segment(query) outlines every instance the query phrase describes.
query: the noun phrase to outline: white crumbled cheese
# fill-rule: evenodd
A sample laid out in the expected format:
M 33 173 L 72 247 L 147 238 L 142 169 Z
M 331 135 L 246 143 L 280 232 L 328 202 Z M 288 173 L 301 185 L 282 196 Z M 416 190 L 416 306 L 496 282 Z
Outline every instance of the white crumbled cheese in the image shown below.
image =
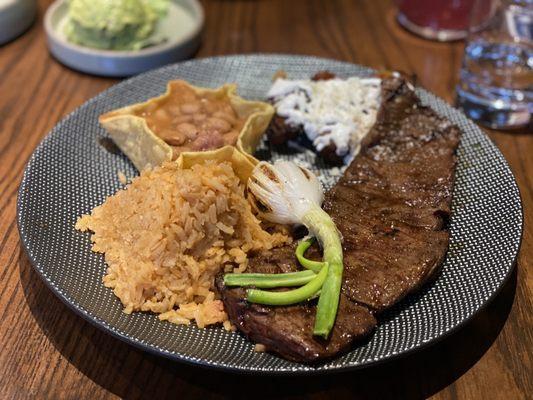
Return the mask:
M 359 151 L 361 141 L 371 128 L 375 121 L 380 102 L 381 82 L 380 78 L 360 78 L 352 77 L 347 79 L 337 79 L 313 81 L 309 80 L 297 80 L 277 79 L 268 92 L 268 96 L 274 103 L 278 115 L 285 118 L 287 124 L 294 126 L 301 126 L 319 152 L 331 143 L 335 144 L 337 156 L 352 156 Z
M 334 177 L 338 177 L 342 175 L 342 173 L 341 169 L 337 167 L 334 167 L 329 170 L 330 175 Z

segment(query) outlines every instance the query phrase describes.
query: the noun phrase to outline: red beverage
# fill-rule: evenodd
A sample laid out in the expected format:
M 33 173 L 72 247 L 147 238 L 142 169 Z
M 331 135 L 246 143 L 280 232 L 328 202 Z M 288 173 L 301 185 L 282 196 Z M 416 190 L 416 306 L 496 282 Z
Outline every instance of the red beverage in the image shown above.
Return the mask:
M 399 9 L 398 20 L 402 26 L 415 33 L 426 38 L 444 41 L 465 38 L 468 32 L 470 13 L 476 0 L 396 0 Z

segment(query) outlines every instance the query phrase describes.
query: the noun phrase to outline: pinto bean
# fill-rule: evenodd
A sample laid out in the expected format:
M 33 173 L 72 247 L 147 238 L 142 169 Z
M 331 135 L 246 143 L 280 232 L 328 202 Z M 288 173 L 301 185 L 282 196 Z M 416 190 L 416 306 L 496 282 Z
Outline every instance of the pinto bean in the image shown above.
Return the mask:
M 176 128 L 179 133 L 185 136 L 187 139 L 194 140 L 198 134 L 198 129 L 195 125 L 188 123 L 180 123 Z
M 225 120 L 220 118 L 212 117 L 211 117 L 207 119 L 206 123 L 207 127 L 215 130 L 221 133 L 225 133 L 229 131 L 231 128 L 231 124 Z
M 227 113 L 229 112 L 219 110 L 214 113 L 213 116 L 214 117 L 222 119 L 226 121 L 232 125 L 236 124 L 236 119 L 234 113 Z
M 204 113 L 193 114 L 192 118 L 194 122 L 200 122 L 204 121 L 207 117 Z
M 191 150 L 202 151 L 206 150 L 215 149 L 224 146 L 224 141 L 222 135 L 216 132 L 211 132 L 208 134 L 199 135 L 191 145 Z
M 224 103 L 220 105 L 220 110 L 236 117 L 237 116 L 234 109 L 233 108 L 230 103 Z
M 185 142 L 187 138 L 185 134 L 177 130 L 173 130 L 167 129 L 162 131 L 159 135 L 167 144 L 174 146 L 179 146 L 185 143 Z
M 172 122 L 174 125 L 178 125 L 182 123 L 191 122 L 192 118 L 192 116 L 188 115 L 178 115 L 180 116 L 176 116 L 172 121 Z
M 185 103 L 184 105 L 183 103 L 180 107 L 181 112 L 185 114 L 194 114 L 199 112 L 201 108 L 199 103 Z

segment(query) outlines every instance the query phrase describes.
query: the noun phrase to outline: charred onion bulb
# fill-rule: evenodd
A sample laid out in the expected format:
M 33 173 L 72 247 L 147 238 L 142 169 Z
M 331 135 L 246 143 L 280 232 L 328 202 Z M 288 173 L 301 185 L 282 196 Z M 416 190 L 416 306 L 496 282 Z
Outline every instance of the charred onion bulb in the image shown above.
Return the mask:
M 307 283 L 298 289 L 282 292 L 271 292 L 254 289 L 247 290 L 247 301 L 273 305 L 286 305 L 308 300 L 320 292 L 313 334 L 327 338 L 334 324 L 338 308 L 343 270 L 343 258 L 340 234 L 331 218 L 321 207 L 323 196 L 322 186 L 314 174 L 310 171 L 291 162 L 277 161 L 274 165 L 261 161 L 254 169 L 248 183 L 251 201 L 256 207 L 262 218 L 276 223 L 307 226 L 310 234 L 317 238 L 323 250 L 323 264 L 308 260 L 303 257 L 304 252 L 310 244 L 300 245 L 300 263 L 318 274 Z

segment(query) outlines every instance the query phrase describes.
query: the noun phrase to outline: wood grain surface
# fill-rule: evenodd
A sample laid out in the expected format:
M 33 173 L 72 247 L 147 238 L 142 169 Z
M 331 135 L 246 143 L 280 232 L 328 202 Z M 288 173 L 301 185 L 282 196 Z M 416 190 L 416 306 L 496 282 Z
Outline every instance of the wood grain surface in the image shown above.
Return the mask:
M 117 81 L 77 73 L 61 65 L 48 54 L 41 19 L 50 1 L 39 1 L 39 19 L 24 36 L 0 48 L 0 399 L 200 398 L 204 399 L 237 398 L 350 399 L 367 398 L 506 399 L 521 399 L 533 395 L 532 339 L 533 179 L 533 135 L 526 133 L 488 132 L 511 165 L 521 191 L 525 214 L 525 227 L 522 246 L 514 273 L 497 297 L 466 326 L 434 346 L 392 362 L 358 372 L 310 378 L 265 378 L 257 376 L 238 376 L 174 363 L 139 351 L 96 329 L 70 311 L 46 288 L 32 268 L 20 245 L 15 219 L 17 191 L 25 164 L 37 144 L 63 116 Z M 391 2 L 382 0 L 338 1 L 251 1 L 205 1 L 206 23 L 202 47 L 196 56 L 259 52 L 310 54 L 354 62 L 377 68 L 397 69 L 417 76 L 419 84 L 452 103 L 463 43 L 436 43 L 417 38 L 397 27 Z

